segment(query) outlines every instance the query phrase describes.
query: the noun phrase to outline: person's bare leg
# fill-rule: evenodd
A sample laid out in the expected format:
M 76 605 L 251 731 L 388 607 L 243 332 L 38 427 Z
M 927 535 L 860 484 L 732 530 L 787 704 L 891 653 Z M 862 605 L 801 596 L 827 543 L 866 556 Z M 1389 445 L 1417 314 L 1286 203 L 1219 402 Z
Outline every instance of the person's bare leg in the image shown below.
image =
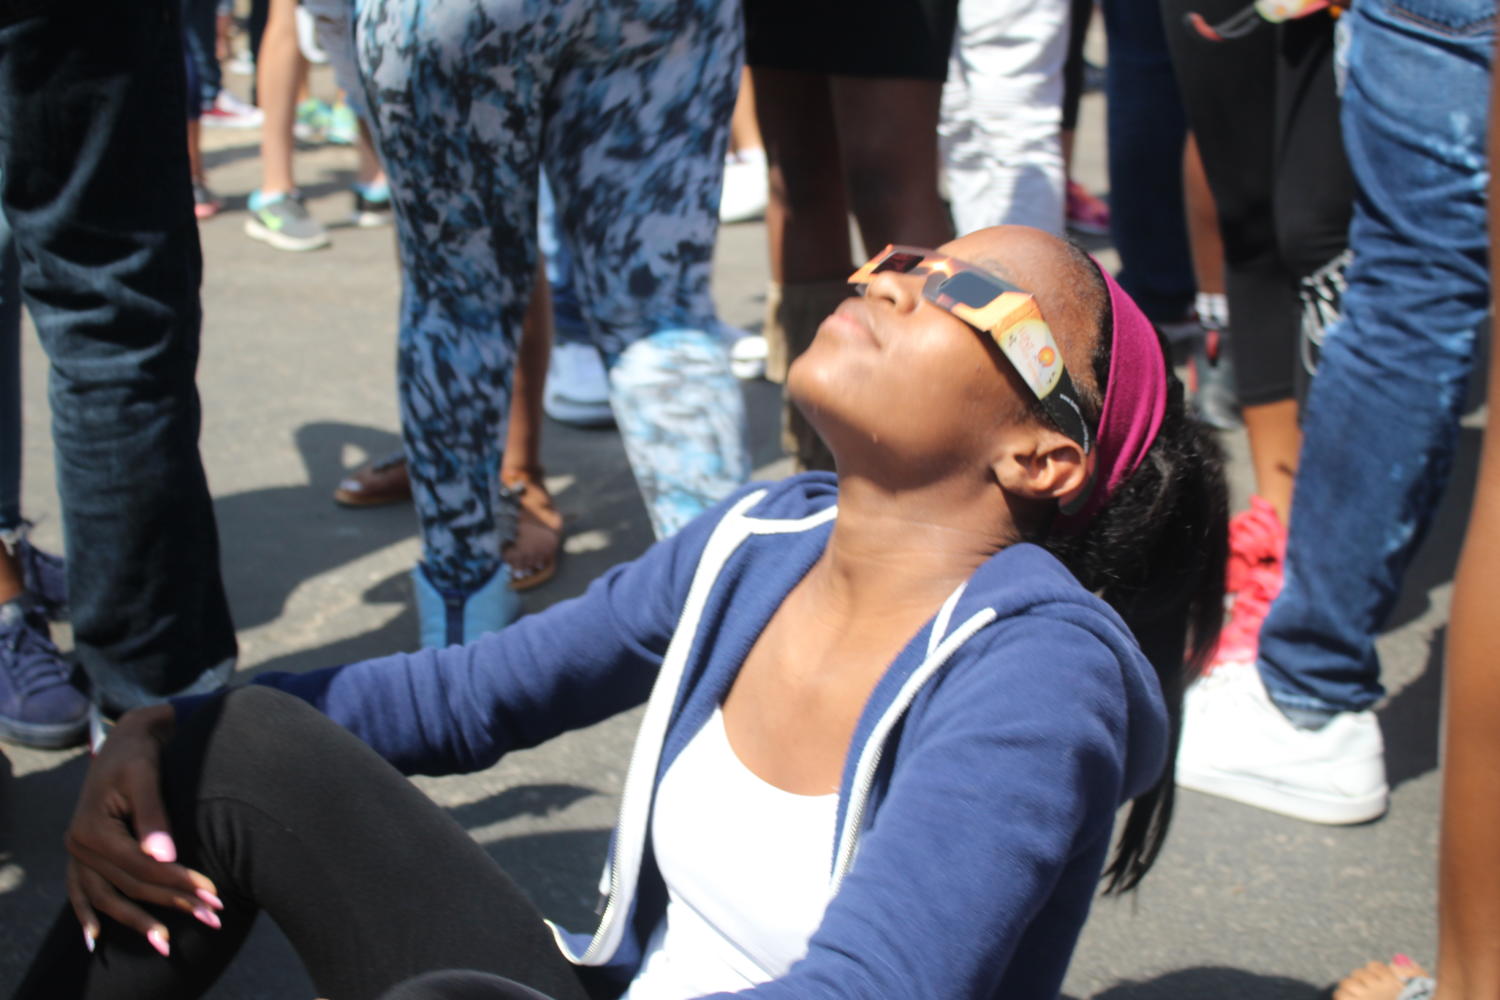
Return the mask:
M 770 170 L 770 195 L 766 221 L 772 280 L 782 284 L 845 279 L 852 268 L 852 255 L 848 225 L 848 211 L 828 80 L 825 75 L 755 67 L 751 75 L 756 93 L 755 111 Z
M 1494 722 L 1500 715 L 1500 633 L 1493 627 L 1494 610 L 1500 603 L 1500 435 L 1493 426 L 1485 434 L 1475 497 L 1454 585 L 1445 669 L 1445 732 L 1439 870 L 1437 1000 L 1500 996 L 1500 857 L 1493 845 L 1500 819 L 1500 729 Z M 1500 282 L 1500 181 L 1492 170 L 1488 190 L 1491 285 Z M 1492 165 L 1500 161 L 1500 120 L 1490 118 L 1487 161 Z M 1500 399 L 1500 357 L 1491 351 L 1487 398 Z M 1491 75 L 1491 107 L 1500 106 L 1500 75 Z M 1491 336 L 1500 338 L 1500 325 L 1491 313 Z
M 832 77 L 831 84 L 832 103 L 848 196 L 867 254 L 876 252 L 890 242 L 935 247 L 953 237 L 948 211 L 939 194 L 939 159 L 937 135 L 942 83 L 923 80 Z
M 386 175 L 376 152 L 365 121 L 360 118 L 355 146 L 357 158 L 356 179 L 359 184 L 369 186 L 378 186 L 386 183 Z
M 1295 400 L 1288 399 L 1271 403 L 1245 407 L 1242 412 L 1249 440 L 1257 493 L 1275 509 L 1283 524 L 1289 524 L 1293 485 L 1301 443 L 1301 433 L 1298 423 L 1298 407 Z
M 292 160 L 294 146 L 294 128 L 298 88 L 307 67 L 297 43 L 295 22 L 296 0 L 270 0 L 269 14 L 256 63 L 258 100 L 264 115 L 261 145 L 262 173 L 261 192 L 267 196 L 294 191 Z
M 0 543 L 0 604 L 20 596 L 24 591 L 20 564 L 4 545 Z
M 758 124 L 754 89 L 750 69 L 747 67 L 742 70 L 740 87 L 731 119 L 729 148 L 731 152 L 738 153 L 745 151 L 762 149 L 763 145 Z
M 187 137 L 190 173 L 192 180 L 196 183 L 205 183 L 206 177 L 201 148 L 201 125 L 199 119 L 189 119 L 187 123 Z
M 524 321 L 515 373 L 500 475 L 503 485 L 524 484 L 516 536 L 502 554 L 519 589 L 524 589 L 529 578 L 534 578 L 555 563 L 561 539 L 562 516 L 553 505 L 544 483 L 540 455 L 543 397 L 553 337 L 552 303 L 543 260 L 539 257 L 532 295 Z
M 1185 144 L 1183 164 L 1184 195 L 1190 247 L 1195 277 L 1199 292 L 1223 295 L 1226 290 L 1224 271 L 1224 254 L 1217 211 L 1193 134 L 1189 133 Z

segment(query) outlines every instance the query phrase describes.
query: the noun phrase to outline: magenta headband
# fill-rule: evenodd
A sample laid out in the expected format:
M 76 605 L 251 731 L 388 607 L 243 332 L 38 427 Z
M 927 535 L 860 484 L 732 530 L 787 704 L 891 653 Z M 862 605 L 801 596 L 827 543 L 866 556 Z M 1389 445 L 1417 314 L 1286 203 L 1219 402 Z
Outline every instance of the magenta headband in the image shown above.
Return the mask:
M 1080 509 L 1056 518 L 1052 530 L 1065 534 L 1079 534 L 1097 512 L 1107 504 L 1121 484 L 1138 468 L 1154 441 L 1164 419 L 1167 394 L 1167 370 L 1158 335 L 1150 321 L 1104 267 L 1093 261 L 1109 290 L 1112 318 L 1111 363 L 1098 425 L 1094 454 L 1093 489 Z

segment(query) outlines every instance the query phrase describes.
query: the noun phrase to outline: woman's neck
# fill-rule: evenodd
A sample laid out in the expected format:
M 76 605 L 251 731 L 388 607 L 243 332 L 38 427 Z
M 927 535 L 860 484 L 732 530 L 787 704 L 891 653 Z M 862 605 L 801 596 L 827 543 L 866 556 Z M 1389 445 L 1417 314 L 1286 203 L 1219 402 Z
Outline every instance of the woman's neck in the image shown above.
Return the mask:
M 893 491 L 864 480 L 846 479 L 840 483 L 839 512 L 826 550 L 810 576 L 823 599 L 833 602 L 834 608 L 854 618 L 931 611 L 986 560 L 1017 538 L 1009 513 L 997 488 L 986 484 L 951 484 Z

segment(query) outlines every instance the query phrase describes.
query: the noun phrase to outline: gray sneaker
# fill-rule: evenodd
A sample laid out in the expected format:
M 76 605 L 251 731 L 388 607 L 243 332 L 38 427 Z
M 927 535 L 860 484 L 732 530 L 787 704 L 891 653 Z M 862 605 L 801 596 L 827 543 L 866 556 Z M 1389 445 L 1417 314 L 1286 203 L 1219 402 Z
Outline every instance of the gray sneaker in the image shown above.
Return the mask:
M 263 199 L 258 191 L 251 195 L 249 207 L 250 214 L 245 223 L 245 231 L 251 237 L 265 242 L 278 249 L 290 251 L 306 251 L 327 247 L 331 242 L 324 226 L 310 216 L 298 193 L 282 194 Z

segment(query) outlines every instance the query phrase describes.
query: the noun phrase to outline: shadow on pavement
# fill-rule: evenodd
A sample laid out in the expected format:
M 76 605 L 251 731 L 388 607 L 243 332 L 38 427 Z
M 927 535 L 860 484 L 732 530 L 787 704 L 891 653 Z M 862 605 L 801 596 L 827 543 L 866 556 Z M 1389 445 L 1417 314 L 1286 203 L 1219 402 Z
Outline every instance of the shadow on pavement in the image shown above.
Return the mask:
M 61 845 L 62 834 L 70 819 L 88 758 L 80 755 L 58 766 L 14 778 L 6 761 L 4 780 L 0 784 L 0 983 L 17 981 L 65 901 L 63 888 L 66 857 Z
M 1204 967 L 1173 972 L 1149 981 L 1121 983 L 1093 996 L 1090 1000 L 1318 1000 L 1328 995 L 1327 987 L 1318 987 L 1290 978 L 1262 975 L 1232 968 Z M 1061 1000 L 1074 1000 L 1064 996 Z
M 1439 738 L 1447 626 L 1443 626 L 1434 633 L 1429 647 L 1427 663 L 1421 673 L 1377 711 L 1385 742 L 1388 784 L 1393 790 L 1403 783 L 1436 770 L 1439 762 Z

